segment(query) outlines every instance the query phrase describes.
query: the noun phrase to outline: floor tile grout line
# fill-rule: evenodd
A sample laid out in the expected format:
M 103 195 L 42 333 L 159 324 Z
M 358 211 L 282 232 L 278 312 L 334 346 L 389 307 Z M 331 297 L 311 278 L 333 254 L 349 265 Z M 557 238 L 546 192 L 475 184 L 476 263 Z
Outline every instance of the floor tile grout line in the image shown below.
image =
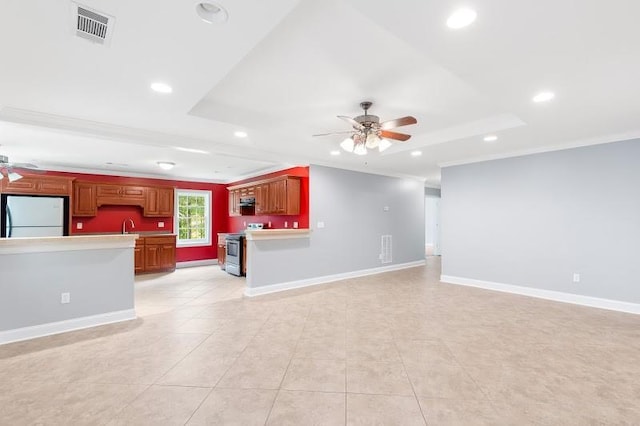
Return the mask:
M 298 345 L 303 331 L 309 316 L 311 312 L 311 308 L 309 308 L 303 324 L 302 330 L 296 342 L 292 355 L 289 359 L 289 361 L 282 377 L 279 384 L 276 395 L 267 415 L 265 419 L 265 426 L 267 423 L 271 415 L 274 406 L 282 389 L 282 385 L 289 370 L 293 357 L 293 355 L 297 350 Z
M 399 349 L 396 341 L 394 339 L 393 343 L 400 357 L 401 361 L 404 371 L 412 389 L 414 397 L 419 409 L 423 419 L 425 426 L 429 426 L 429 422 L 428 422 L 426 417 L 422 406 L 415 390 L 415 387 L 410 377 L 402 354 Z

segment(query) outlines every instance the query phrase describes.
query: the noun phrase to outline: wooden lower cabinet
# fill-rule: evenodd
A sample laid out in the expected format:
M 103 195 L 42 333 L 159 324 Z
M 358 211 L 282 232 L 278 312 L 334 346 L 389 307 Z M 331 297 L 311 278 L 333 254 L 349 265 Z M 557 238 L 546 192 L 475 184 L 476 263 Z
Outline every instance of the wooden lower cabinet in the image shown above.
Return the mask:
M 217 258 L 218 264 L 222 270 L 225 270 L 226 252 L 226 234 L 222 233 L 218 233 L 217 250 Z
M 155 235 L 153 236 L 140 236 L 136 242 L 136 247 L 134 251 L 135 255 L 135 273 L 146 273 L 172 271 L 176 269 L 176 236 Z
M 145 267 L 144 256 L 144 239 L 138 238 L 134 249 L 134 270 L 136 274 L 144 272 Z

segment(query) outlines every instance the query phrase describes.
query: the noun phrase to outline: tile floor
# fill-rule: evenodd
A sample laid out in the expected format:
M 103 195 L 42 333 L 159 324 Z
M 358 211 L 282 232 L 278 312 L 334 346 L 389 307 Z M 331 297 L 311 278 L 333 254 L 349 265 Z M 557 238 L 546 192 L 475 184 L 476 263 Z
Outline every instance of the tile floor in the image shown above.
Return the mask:
M 129 425 L 142 424 L 309 425 L 378 424 L 401 425 L 523 425 L 640 424 L 640 316 L 630 315 L 439 283 L 439 259 L 429 258 L 427 266 L 251 299 L 242 298 L 243 281 L 210 267 L 179 270 L 172 274 L 139 277 L 136 286 L 138 320 L 29 341 L 0 347 L 0 424 Z

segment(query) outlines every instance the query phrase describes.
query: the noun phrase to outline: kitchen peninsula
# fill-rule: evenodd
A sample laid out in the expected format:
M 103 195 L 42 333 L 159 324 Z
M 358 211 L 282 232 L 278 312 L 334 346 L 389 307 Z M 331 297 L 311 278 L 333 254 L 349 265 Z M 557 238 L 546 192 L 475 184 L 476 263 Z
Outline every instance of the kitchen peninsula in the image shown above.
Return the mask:
M 135 319 L 134 298 L 134 251 L 136 234 L 121 235 L 101 235 L 58 237 L 39 237 L 0 239 L 0 269 L 2 276 L 0 283 L 0 291 L 3 296 L 0 300 L 0 344 L 110 323 Z

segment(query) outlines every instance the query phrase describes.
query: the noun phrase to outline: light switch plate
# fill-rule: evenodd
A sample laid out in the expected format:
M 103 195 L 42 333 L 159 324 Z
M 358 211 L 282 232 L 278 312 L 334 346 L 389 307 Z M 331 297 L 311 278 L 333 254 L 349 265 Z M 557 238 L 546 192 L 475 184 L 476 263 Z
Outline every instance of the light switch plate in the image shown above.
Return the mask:
M 81 222 L 77 222 L 76 227 L 76 229 L 81 230 L 83 229 L 83 223 Z
M 159 222 L 158 223 L 158 228 L 164 228 L 165 224 L 165 223 L 161 221 Z
M 298 228 L 298 223 L 299 222 L 295 221 L 293 223 L 293 228 Z
M 70 293 L 61 293 L 61 304 L 66 304 L 70 303 Z
M 317 221 L 317 228 L 323 228 L 325 227 L 325 223 L 323 221 L 319 221 L 318 223 Z

